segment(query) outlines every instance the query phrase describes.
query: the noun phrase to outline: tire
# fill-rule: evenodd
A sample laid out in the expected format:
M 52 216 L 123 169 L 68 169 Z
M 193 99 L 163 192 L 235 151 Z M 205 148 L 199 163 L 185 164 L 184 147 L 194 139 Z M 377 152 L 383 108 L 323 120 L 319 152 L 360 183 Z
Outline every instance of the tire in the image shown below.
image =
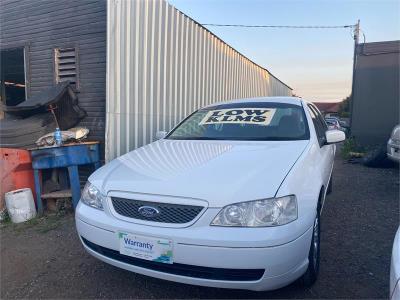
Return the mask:
M 333 189 L 333 175 L 332 173 L 330 179 L 327 189 L 327 194 L 331 194 Z
M 386 147 L 386 143 L 385 145 L 381 145 L 376 147 L 368 152 L 364 157 L 363 160 L 363 164 L 368 167 L 377 168 L 386 168 L 391 166 L 391 163 L 387 157 L 386 151 L 387 151 Z
M 308 259 L 309 259 L 309 264 L 307 270 L 301 278 L 301 282 L 305 287 L 309 287 L 313 285 L 316 281 L 318 277 L 319 272 L 320 260 L 320 210 L 318 209 L 316 217 L 314 222 L 312 238 Z

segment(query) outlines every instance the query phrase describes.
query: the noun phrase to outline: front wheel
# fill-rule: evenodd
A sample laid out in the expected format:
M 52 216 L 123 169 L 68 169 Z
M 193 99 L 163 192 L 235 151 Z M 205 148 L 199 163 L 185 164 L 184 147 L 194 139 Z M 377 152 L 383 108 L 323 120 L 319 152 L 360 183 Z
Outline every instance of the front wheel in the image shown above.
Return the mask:
M 302 284 L 308 287 L 314 284 L 317 279 L 319 271 L 320 259 L 320 214 L 318 210 L 314 223 L 312 238 L 309 254 L 309 264 L 307 269 L 305 273 L 302 277 Z

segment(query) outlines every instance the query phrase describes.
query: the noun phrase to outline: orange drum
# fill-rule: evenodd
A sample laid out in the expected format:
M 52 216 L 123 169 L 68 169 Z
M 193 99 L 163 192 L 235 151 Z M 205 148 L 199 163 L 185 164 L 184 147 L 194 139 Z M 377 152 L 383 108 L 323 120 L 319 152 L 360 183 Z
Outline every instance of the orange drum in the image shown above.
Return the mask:
M 34 177 L 30 153 L 29 151 L 21 149 L 0 148 L 0 173 L 1 177 L 0 194 L 0 211 L 3 211 L 5 204 L 5 193 L 14 190 L 25 188 L 30 188 L 35 196 Z

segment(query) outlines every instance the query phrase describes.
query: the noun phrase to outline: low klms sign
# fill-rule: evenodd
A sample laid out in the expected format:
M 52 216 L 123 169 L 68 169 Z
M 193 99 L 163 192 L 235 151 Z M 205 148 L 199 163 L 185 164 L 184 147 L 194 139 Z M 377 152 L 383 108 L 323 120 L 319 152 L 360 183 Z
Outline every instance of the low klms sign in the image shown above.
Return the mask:
M 211 110 L 206 114 L 199 124 L 202 125 L 228 123 L 234 124 L 238 123 L 245 124 L 256 124 L 265 126 L 269 125 L 275 113 L 276 109 L 244 108 L 246 109 L 234 108 L 233 109 L 229 109 Z

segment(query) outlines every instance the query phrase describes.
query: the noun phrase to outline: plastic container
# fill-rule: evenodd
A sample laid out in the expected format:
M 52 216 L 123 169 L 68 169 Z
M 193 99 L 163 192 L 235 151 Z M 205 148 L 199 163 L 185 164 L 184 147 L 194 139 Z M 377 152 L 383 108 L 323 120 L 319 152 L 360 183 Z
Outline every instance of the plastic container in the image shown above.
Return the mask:
M 56 128 L 55 132 L 54 133 L 54 137 L 55 143 L 57 146 L 61 146 L 62 144 L 62 134 L 60 130 L 60 128 Z
M 7 210 L 12 222 L 15 223 L 19 223 L 27 221 L 35 217 L 36 215 L 36 211 L 35 204 L 33 198 L 32 192 L 29 188 L 25 188 L 6 193 L 5 198 Z
M 32 167 L 32 162 L 30 152 L 26 150 L 20 149 L 4 148 L 0 148 L 0 174 L 1 178 L 0 189 L 0 212 L 5 208 L 5 204 L 4 197 L 5 193 L 15 190 L 25 188 L 30 188 L 33 193 L 35 194 L 34 175 Z

